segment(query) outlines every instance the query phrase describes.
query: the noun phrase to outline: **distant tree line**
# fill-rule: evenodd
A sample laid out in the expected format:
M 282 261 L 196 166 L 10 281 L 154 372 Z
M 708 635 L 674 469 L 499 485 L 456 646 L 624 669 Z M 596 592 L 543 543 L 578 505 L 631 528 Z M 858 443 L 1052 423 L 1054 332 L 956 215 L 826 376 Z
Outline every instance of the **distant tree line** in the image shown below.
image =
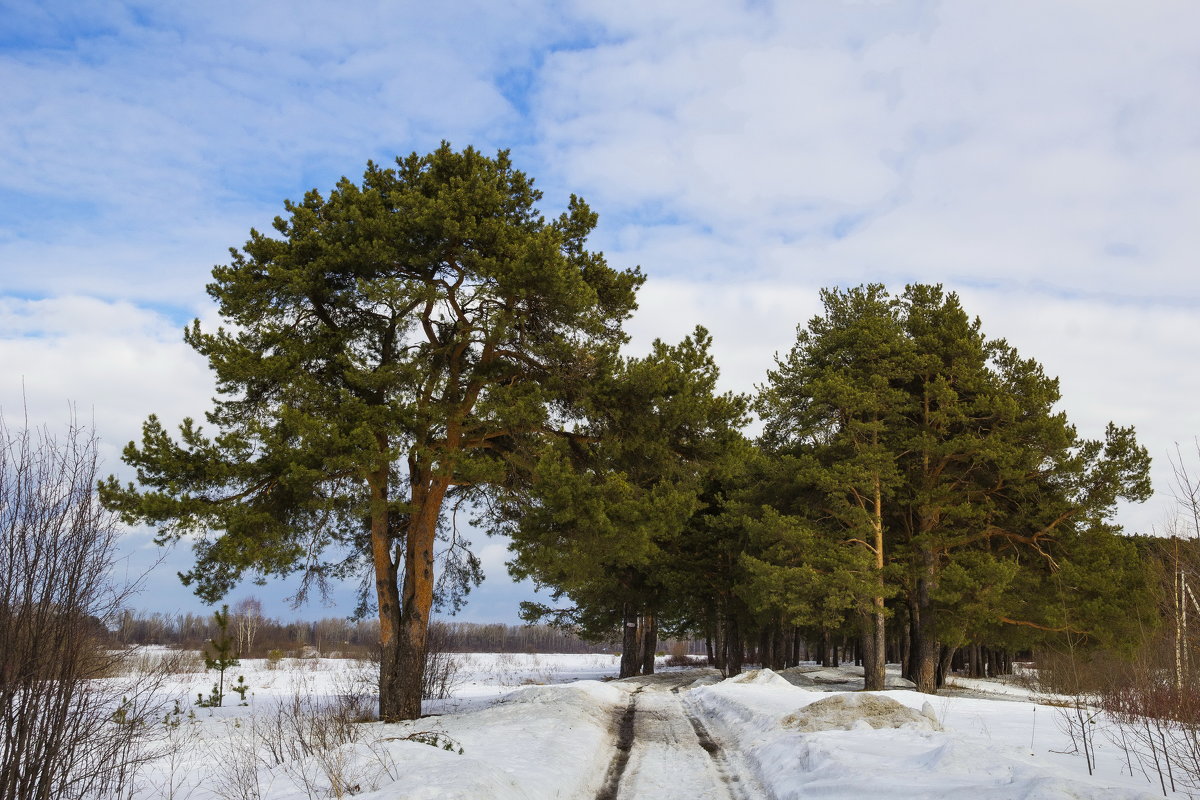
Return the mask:
M 371 657 L 378 648 L 378 629 L 376 620 L 352 621 L 340 616 L 310 621 L 285 622 L 262 616 L 260 603 L 252 600 L 240 602 L 231 608 L 229 629 L 237 656 L 247 658 L 265 658 L 273 652 L 291 657 L 314 655 L 329 657 Z M 585 639 L 568 630 L 548 625 L 515 625 L 435 620 L 430 631 L 431 649 L 443 653 L 611 653 L 619 650 L 619 643 Z M 113 645 L 159 645 L 197 651 L 220 634 L 212 615 L 185 613 L 172 614 L 126 610 L 117 617 L 106 640 Z M 661 652 L 704 655 L 704 642 L 664 640 L 658 644 Z M 105 630 L 96 620 L 97 629 Z

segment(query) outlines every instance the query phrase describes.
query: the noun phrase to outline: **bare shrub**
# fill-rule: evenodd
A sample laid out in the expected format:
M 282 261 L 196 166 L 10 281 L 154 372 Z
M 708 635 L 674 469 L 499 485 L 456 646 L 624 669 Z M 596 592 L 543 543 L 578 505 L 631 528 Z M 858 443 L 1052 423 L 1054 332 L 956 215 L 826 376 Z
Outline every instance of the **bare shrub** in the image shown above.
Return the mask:
M 359 731 L 347 705 L 335 701 L 322 703 L 313 693 L 309 682 L 301 678 L 297 682 L 290 697 L 279 699 L 265 716 L 265 724 L 261 725 L 259 739 L 269 764 L 278 765 L 310 757 L 318 752 L 358 741 Z
M 1135 667 L 1131 659 L 1104 650 L 1084 651 L 1068 648 L 1060 649 L 1046 648 L 1035 653 L 1034 668 L 1023 670 L 1013 681 L 1044 695 L 1059 695 L 1069 697 L 1081 695 L 1100 695 L 1111 687 L 1128 681 Z
M 158 715 L 160 700 L 142 672 L 129 679 L 99 680 L 101 676 L 121 674 L 125 650 L 111 650 L 106 624 L 114 620 L 134 586 L 114 586 L 109 579 L 116 555 L 118 535 L 112 517 L 101 508 L 95 493 L 98 461 L 95 435 L 72 422 L 60 440 L 44 429 L 11 430 L 0 417 L 0 643 L 0 800 L 35 800 L 126 797 L 132 792 L 136 770 L 151 754 L 146 748 L 148 721 Z
M 669 667 L 686 667 L 703 666 L 705 662 L 703 657 L 695 657 L 686 655 L 671 653 L 665 659 L 665 665 Z
M 221 800 L 262 800 L 265 789 L 260 769 L 262 765 L 257 748 L 261 732 L 262 724 L 254 715 L 244 719 L 236 719 L 226 723 L 228 735 L 216 744 L 213 755 L 220 768 L 213 771 L 211 779 L 212 789 Z
M 367 659 L 355 662 L 352 667 L 334 672 L 332 680 L 334 695 L 334 701 L 339 712 L 356 722 L 375 721 L 378 717 L 378 667 Z
M 1108 737 L 1123 750 L 1130 773 L 1136 765 L 1148 779 L 1159 784 L 1162 790 L 1195 792 L 1200 791 L 1200 696 L 1189 687 L 1179 688 L 1175 685 L 1173 673 L 1167 669 L 1144 669 L 1137 672 L 1133 680 L 1114 687 L 1099 700 L 1116 728 Z
M 1068 736 L 1072 744 L 1073 753 L 1084 755 L 1089 775 L 1093 774 L 1096 767 L 1096 753 L 1095 742 L 1097 718 L 1102 711 L 1094 705 L 1094 698 L 1084 695 L 1077 695 L 1069 702 L 1064 702 L 1056 706 L 1058 727 Z
M 435 622 L 429 627 L 421 696 L 425 699 L 448 699 L 461 682 L 460 674 L 461 670 L 460 657 L 447 651 L 447 628 L 441 623 Z
M 201 739 L 200 727 L 193 713 L 185 714 L 180 704 L 176 702 L 173 710 L 164 715 L 158 745 L 159 755 L 155 765 L 154 776 L 147 781 L 148 787 L 154 791 L 154 796 L 166 800 L 188 800 L 199 786 L 200 779 L 193 765 Z
M 485 666 L 496 681 L 504 685 L 516 685 L 520 683 L 524 668 L 516 655 L 509 653 L 499 653 Z
M 178 675 L 183 674 L 198 674 L 205 671 L 203 660 L 198 652 L 193 650 L 167 650 L 160 656 L 160 668 L 168 674 Z
M 683 640 L 672 640 L 668 646 L 668 660 L 673 659 L 681 662 L 688 659 L 688 642 Z
M 331 696 L 316 695 L 312 677 L 305 672 L 295 672 L 291 695 L 257 707 L 250 715 L 225 722 L 225 736 L 205 751 L 203 759 L 216 763 L 208 789 L 224 800 L 258 800 L 277 790 L 281 781 L 291 784 L 289 790 L 311 800 L 348 797 L 377 789 L 386 780 L 400 780 L 401 773 L 386 747 L 387 741 L 414 741 L 461 753 L 463 747 L 439 730 L 423 730 L 396 737 L 378 738 L 384 728 L 362 724 L 361 720 L 374 718 L 375 690 L 362 676 L 368 665 L 337 680 Z M 185 800 L 191 786 L 183 782 L 176 799 Z M 160 788 L 161 796 L 169 796 Z
M 161 650 L 136 647 L 128 650 L 119 661 L 114 662 L 113 667 L 120 667 L 120 674 L 124 676 L 161 674 L 172 675 L 196 674 L 204 671 L 203 661 L 195 651 L 166 649 Z
M 385 750 L 374 740 L 364 742 L 370 760 L 355 757 L 349 746 L 362 743 L 364 730 L 360 720 L 372 718 L 375 702 L 373 694 L 363 690 L 363 683 L 353 676 L 339 686 L 336 695 L 323 701 L 312 692 L 311 683 L 304 677 L 298 679 L 290 697 L 279 700 L 264 717 L 255 719 L 254 728 L 261 760 L 269 767 L 277 768 L 312 800 L 328 797 L 339 798 L 375 788 L 383 776 L 394 776 L 397 770 Z
M 1095 735 L 1100 732 L 1123 753 L 1125 770 L 1132 776 L 1140 774 L 1164 793 L 1181 792 L 1193 796 L 1200 791 L 1200 695 L 1190 682 L 1180 686 L 1171 639 L 1160 636 L 1148 636 L 1131 660 L 1104 653 L 1070 653 L 1048 657 L 1039 654 L 1035 689 L 1055 692 L 1049 701 L 1057 707 L 1059 727 L 1069 736 L 1076 751 L 1085 756 L 1090 773 L 1096 767 Z

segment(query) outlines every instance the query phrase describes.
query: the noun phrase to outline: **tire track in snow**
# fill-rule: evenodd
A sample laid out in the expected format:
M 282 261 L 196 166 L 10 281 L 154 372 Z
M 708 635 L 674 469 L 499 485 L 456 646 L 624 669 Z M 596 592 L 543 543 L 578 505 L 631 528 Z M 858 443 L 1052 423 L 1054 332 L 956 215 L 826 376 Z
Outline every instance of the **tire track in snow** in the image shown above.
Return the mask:
M 770 796 L 752 775 L 740 753 L 726 748 L 719 744 L 694 708 L 681 698 L 680 703 L 683 711 L 694 731 L 700 746 L 709 756 L 715 769 L 726 789 L 731 800 L 759 800 Z
M 702 718 L 685 700 L 680 690 L 692 684 L 694 679 L 664 675 L 626 681 L 638 687 L 632 693 L 628 705 L 614 722 L 617 735 L 616 751 L 596 800 L 619 800 L 663 796 L 684 796 L 698 800 L 762 800 L 768 796 L 757 784 L 734 749 L 725 746 L 709 731 Z
M 628 765 L 635 736 L 635 725 L 637 709 L 637 695 L 643 690 L 640 686 L 631 693 L 628 705 L 616 721 L 617 740 L 615 745 L 617 751 L 609 765 L 602 788 L 596 796 L 596 800 L 617 800 L 620 781 Z

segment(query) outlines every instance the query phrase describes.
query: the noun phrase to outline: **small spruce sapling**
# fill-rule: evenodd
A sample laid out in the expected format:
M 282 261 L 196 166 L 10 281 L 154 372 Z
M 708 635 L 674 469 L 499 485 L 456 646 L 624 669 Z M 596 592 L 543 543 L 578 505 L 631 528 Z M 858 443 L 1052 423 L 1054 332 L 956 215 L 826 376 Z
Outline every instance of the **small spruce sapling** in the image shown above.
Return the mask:
M 197 705 L 204 707 L 223 706 L 224 686 L 224 674 L 227 669 L 237 666 L 241 663 L 234 653 L 235 641 L 229 632 L 229 614 L 228 605 L 224 605 L 221 610 L 214 612 L 214 620 L 218 629 L 217 635 L 210 640 L 204 651 L 205 668 L 219 670 L 219 683 L 214 685 L 212 694 L 206 699 L 198 695 Z M 241 692 L 244 701 L 244 687 Z

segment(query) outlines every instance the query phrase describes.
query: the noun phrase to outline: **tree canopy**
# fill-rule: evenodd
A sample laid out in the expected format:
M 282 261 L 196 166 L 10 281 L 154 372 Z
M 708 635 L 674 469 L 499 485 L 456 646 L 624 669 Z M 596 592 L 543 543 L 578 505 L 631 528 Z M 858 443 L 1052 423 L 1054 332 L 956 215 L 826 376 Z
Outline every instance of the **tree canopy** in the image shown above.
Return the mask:
M 642 276 L 638 270 L 614 270 L 585 243 L 598 217 L 574 195 L 565 213 L 548 221 L 535 208 L 542 195 L 502 150 L 493 158 L 444 144 L 433 153 L 397 159 L 392 168 L 369 164 L 360 184 L 343 178 L 326 197 L 313 190 L 274 221 L 275 237 L 255 232 L 228 265 L 215 267 L 209 290 L 227 327 L 205 332 L 197 320 L 186 332 L 186 341 L 209 360 L 219 394 L 206 418 L 213 434 L 186 418 L 175 439 L 155 416 L 145 423 L 141 445 L 130 443 L 123 458 L 136 469 L 140 488 L 110 479 L 102 486 L 104 499 L 128 519 L 158 525 L 161 540 L 196 534 L 197 566 L 186 576 L 210 602 L 222 595 L 247 571 L 276 576 L 300 569 L 320 578 L 370 570 L 382 631 L 381 713 L 386 720 L 420 715 L 420 676 L 435 585 L 434 544 L 445 503 L 522 481 L 544 443 L 568 432 L 593 384 L 613 366 Z
M 941 646 L 958 647 L 966 626 L 998 621 L 1048 627 L 1035 620 L 1014 620 L 1004 614 L 1002 599 L 1021 565 L 1040 561 L 1057 570 L 1055 555 L 1086 531 L 1101 537 L 1118 499 L 1143 500 L 1149 495 L 1148 457 L 1130 429 L 1110 425 L 1103 440 L 1082 440 L 1057 406 L 1058 382 L 1002 340 L 985 338 L 979 320 L 968 317 L 955 295 L 938 286 L 914 285 L 894 299 L 879 285 L 822 293 L 826 312 L 799 329 L 796 345 L 769 376 L 759 402 L 766 419 L 763 442 L 794 471 L 794 492 L 805 493 L 798 516 L 874 552 L 879 583 L 886 567 L 904 601 L 913 639 L 912 676 L 922 690 L 933 691 Z M 877 622 L 881 620 L 882 590 L 875 598 Z
M 672 607 L 682 578 L 676 566 L 680 540 L 690 519 L 703 507 L 701 494 L 710 481 L 730 468 L 730 460 L 737 457 L 748 399 L 716 390 L 717 367 L 709 351 L 713 340 L 705 329 L 698 328 L 676 346 L 656 340 L 648 357 L 629 357 L 595 391 L 585 428 L 586 445 L 566 441 L 545 453 L 530 493 L 509 496 L 505 529 L 513 538 L 513 573 L 552 587 L 556 598 L 568 597 L 575 605 L 561 610 L 529 603 L 525 609 L 531 620 L 545 616 L 593 628 L 593 635 L 605 632 L 619 619 L 626 633 L 622 674 L 638 674 L 645 654 L 635 657 L 638 641 L 650 649 L 660 614 Z

